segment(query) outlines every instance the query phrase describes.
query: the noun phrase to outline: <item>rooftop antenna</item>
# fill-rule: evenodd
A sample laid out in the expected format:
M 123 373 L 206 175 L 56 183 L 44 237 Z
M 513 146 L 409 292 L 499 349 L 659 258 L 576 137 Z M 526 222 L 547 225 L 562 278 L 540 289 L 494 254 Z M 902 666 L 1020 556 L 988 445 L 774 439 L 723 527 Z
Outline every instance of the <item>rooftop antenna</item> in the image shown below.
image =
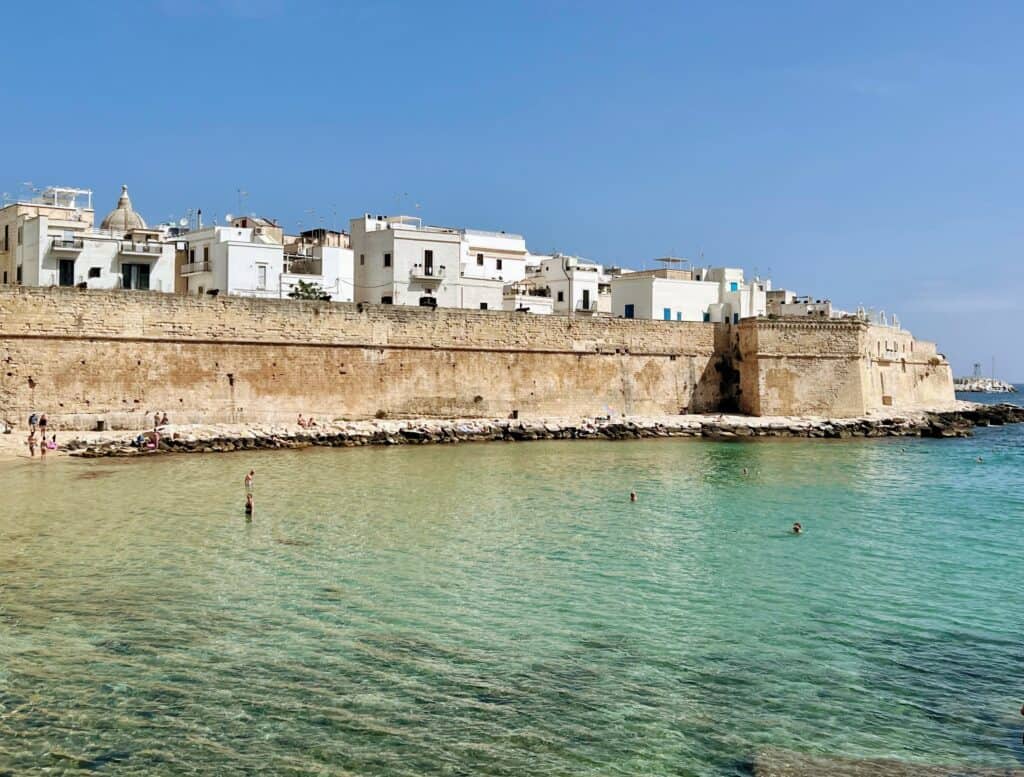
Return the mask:
M 189 225 L 189 219 L 183 217 L 178 220 L 178 225 L 183 228 Z
M 244 213 L 243 203 L 249 195 L 249 193 L 241 188 L 237 188 L 237 195 L 238 213 Z

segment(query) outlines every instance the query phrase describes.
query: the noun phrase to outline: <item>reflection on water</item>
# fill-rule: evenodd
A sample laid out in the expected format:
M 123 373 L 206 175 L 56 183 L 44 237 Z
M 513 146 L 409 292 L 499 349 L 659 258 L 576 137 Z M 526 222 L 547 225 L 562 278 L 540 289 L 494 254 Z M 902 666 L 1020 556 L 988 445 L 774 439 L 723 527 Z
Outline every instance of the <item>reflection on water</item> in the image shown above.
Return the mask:
M 743 774 L 754 754 L 770 747 L 811 754 L 1005 766 L 1020 765 L 1024 548 L 1023 429 L 993 427 L 972 440 L 716 443 L 701 441 L 546 443 L 270 452 L 106 462 L 55 460 L 3 464 L 0 474 L 0 771 L 26 775 L 93 769 L 105 774 Z M 242 477 L 256 467 L 256 519 L 245 523 Z M 786 532 L 796 519 L 807 529 L 800 538 Z

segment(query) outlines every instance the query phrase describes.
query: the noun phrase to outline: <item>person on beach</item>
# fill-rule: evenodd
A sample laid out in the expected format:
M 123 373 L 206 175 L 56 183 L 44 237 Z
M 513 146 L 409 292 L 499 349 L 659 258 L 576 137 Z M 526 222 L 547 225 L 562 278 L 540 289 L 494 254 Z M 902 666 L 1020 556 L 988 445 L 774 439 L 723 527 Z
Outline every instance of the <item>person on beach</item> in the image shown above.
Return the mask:
M 306 422 L 301 413 L 299 413 L 297 419 L 297 423 L 299 427 L 305 428 L 306 426 Z
M 28 419 L 28 423 L 30 430 L 34 431 L 37 427 L 39 418 L 37 414 L 33 412 Z
M 35 457 L 36 437 L 36 430 L 33 426 L 29 434 L 27 439 L 27 443 L 30 453 L 30 457 Z
M 153 418 L 153 427 L 155 431 L 160 425 L 160 419 L 161 417 L 159 411 L 155 411 Z
M 38 423 L 39 431 L 44 441 L 47 429 L 48 421 L 46 413 L 42 413 L 39 418 Z
M 803 530 L 800 522 L 794 522 L 792 529 L 793 534 L 798 535 L 802 534 Z
M 45 459 L 48 450 L 47 445 L 47 439 L 44 434 L 41 438 L 39 446 L 41 459 Z
M 57 450 L 58 447 L 57 442 L 57 438 L 56 434 L 53 434 L 50 440 L 45 447 L 49 448 L 49 450 Z
M 169 418 L 167 413 L 163 412 L 160 422 L 160 426 L 167 426 L 169 423 Z

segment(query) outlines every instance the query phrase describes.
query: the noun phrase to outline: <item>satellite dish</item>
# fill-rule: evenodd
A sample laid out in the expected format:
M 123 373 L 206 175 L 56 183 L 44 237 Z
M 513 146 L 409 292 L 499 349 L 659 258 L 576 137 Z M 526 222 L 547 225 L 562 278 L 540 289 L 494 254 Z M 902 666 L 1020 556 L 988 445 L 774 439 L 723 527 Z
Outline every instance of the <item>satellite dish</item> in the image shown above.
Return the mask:
M 229 214 L 226 214 L 224 218 L 225 222 L 226 223 L 230 224 L 233 220 L 234 218 L 232 214 L 228 213 Z
M 188 219 L 184 218 L 180 218 L 182 219 L 179 219 L 178 223 L 180 227 L 184 227 L 188 225 Z

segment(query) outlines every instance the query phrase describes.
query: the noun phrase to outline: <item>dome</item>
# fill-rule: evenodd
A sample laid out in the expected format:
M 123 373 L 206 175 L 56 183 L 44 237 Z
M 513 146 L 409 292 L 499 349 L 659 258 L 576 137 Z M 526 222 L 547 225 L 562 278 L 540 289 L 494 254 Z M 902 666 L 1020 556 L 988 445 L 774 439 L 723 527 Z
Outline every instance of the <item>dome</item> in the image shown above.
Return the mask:
M 143 218 L 133 209 L 129 195 L 127 185 L 122 185 L 122 190 L 116 208 L 106 215 L 101 224 L 101 228 L 109 230 L 126 231 L 146 228 L 146 224 Z

